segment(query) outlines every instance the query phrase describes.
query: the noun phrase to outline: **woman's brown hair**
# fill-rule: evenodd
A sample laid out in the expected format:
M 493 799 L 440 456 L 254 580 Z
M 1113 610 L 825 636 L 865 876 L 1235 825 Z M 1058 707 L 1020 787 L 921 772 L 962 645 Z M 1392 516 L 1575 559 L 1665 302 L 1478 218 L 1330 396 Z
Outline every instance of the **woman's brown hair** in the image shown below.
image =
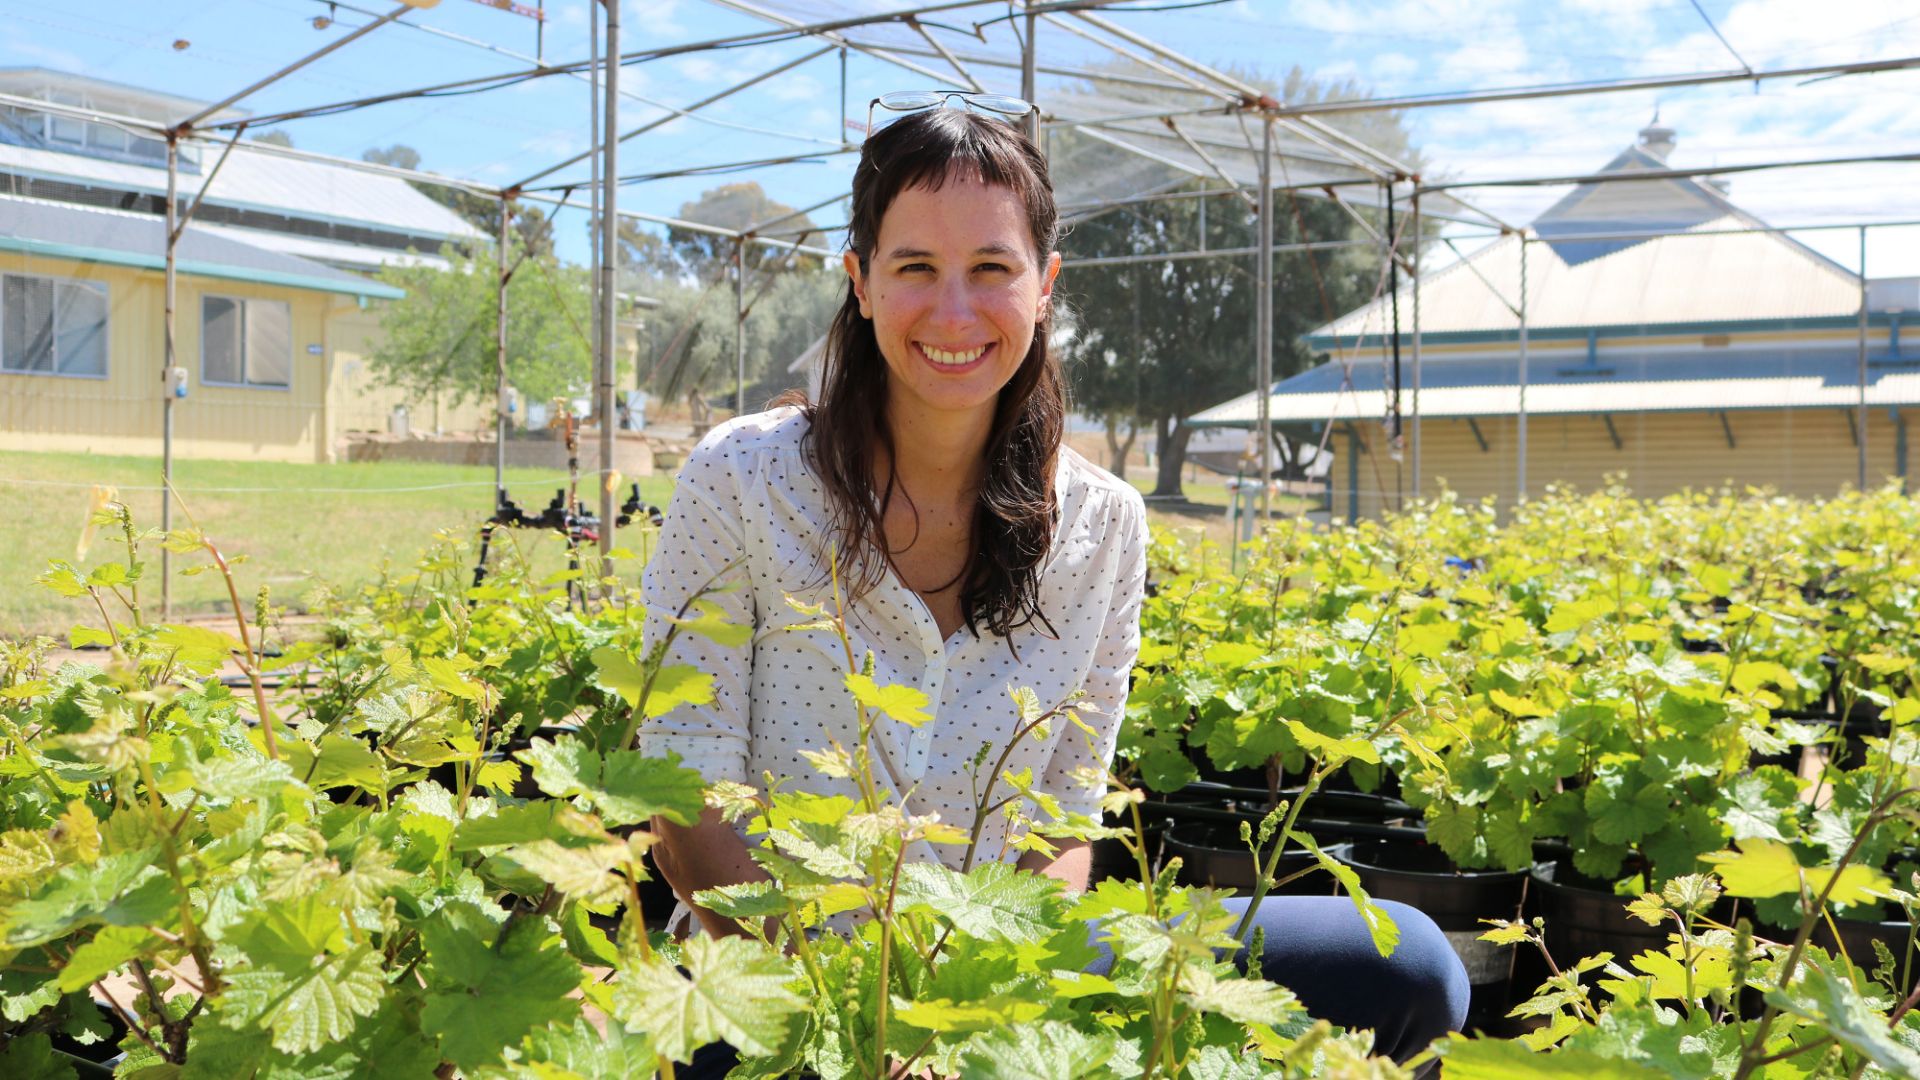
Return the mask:
M 1038 319 L 1032 344 L 1023 362 L 999 395 L 985 451 L 986 471 L 973 513 L 973 550 L 959 580 L 962 614 L 976 637 L 982 625 L 1000 637 L 1036 622 L 1053 632 L 1039 605 L 1039 574 L 1048 552 L 1057 511 L 1053 482 L 1064 428 L 1065 388 L 1058 361 L 1048 350 L 1050 307 Z M 892 474 L 877 490 L 873 470 L 876 448 L 895 460 L 885 413 L 889 372 L 870 321 L 862 316 L 852 284 L 829 329 L 818 401 L 809 405 L 808 455 L 832 507 L 833 539 L 844 578 L 854 596 L 876 587 L 889 567 L 882 522 L 895 485 Z M 853 181 L 848 245 L 867 274 L 883 216 L 899 192 L 915 187 L 937 192 L 949 179 L 970 178 L 1012 190 L 1026 208 L 1036 258 L 1044 262 L 1057 240 L 1057 211 L 1045 159 L 1030 139 L 1009 123 L 957 109 L 937 108 L 909 115 L 877 131 L 866 141 Z

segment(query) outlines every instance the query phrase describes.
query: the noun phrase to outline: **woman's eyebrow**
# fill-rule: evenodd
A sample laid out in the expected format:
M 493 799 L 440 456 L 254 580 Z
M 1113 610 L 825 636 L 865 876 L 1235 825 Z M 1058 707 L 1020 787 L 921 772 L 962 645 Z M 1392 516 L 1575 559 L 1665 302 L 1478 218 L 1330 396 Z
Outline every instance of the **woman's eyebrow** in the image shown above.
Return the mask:
M 1011 256 L 1020 254 L 1017 247 L 1000 242 L 994 242 L 975 249 L 974 256 Z M 887 260 L 935 258 L 935 253 L 926 250 L 908 247 L 900 247 L 892 250 L 887 256 Z

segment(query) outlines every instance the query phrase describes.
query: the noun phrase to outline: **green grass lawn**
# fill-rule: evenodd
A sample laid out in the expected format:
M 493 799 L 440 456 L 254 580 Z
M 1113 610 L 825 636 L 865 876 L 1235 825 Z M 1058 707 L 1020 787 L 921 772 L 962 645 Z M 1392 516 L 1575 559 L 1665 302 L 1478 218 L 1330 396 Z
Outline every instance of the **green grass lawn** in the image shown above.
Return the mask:
M 248 556 L 234 571 L 241 595 L 249 607 L 260 583 L 271 585 L 276 602 L 298 610 L 297 600 L 317 580 L 348 587 L 373 579 L 387 559 L 404 566 L 444 527 L 477 539 L 478 526 L 491 512 L 492 468 L 389 462 L 328 465 L 193 460 L 175 462 L 174 481 L 192 515 L 226 554 Z M 9 503 L 0 525 L 0 638 L 35 632 L 56 632 L 81 619 L 99 620 L 89 602 L 66 599 L 32 583 L 52 558 L 72 560 L 85 522 L 92 484 L 114 485 L 140 525 L 159 525 L 159 495 L 158 458 L 0 451 L 0 488 Z M 536 514 L 567 481 L 564 472 L 518 468 L 508 472 L 508 490 L 525 511 Z M 216 573 L 174 578 L 175 615 L 204 612 L 225 603 L 225 585 Z M 564 548 L 556 535 L 515 529 L 515 537 L 541 561 L 559 563 Z M 668 476 L 640 479 L 642 498 L 664 507 L 674 485 Z M 122 550 L 100 536 L 87 555 L 88 566 L 117 556 Z M 141 598 L 158 608 L 157 550 Z M 206 561 L 199 555 L 175 556 L 175 571 Z M 581 497 L 591 506 L 597 502 L 588 476 Z M 176 505 L 175 525 L 188 524 Z

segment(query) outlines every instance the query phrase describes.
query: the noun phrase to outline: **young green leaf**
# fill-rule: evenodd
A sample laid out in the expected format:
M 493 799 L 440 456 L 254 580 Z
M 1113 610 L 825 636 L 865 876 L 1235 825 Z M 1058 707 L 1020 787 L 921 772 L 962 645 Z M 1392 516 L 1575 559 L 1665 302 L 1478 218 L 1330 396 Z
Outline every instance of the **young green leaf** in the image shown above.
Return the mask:
M 939 863 L 912 863 L 901 873 L 896 910 L 923 911 L 947 919 L 969 936 L 1015 944 L 1044 942 L 1056 933 L 1059 916 L 1065 905 L 1058 882 L 1045 876 L 1018 872 L 1010 865 L 994 862 L 981 865 L 964 875 Z
M 656 954 L 650 962 L 632 962 L 616 975 L 613 1002 L 615 1015 L 629 1030 L 649 1034 L 659 1052 L 681 1062 L 689 1061 L 697 1048 L 723 1039 L 747 1056 L 771 1055 L 779 1049 L 795 1016 L 807 1010 L 806 1002 L 788 987 L 795 974 L 788 962 L 745 938 L 695 936 L 684 943 L 680 965 Z
M 850 673 L 845 676 L 846 686 L 863 707 L 876 711 L 898 722 L 918 727 L 933 719 L 925 710 L 930 700 L 925 693 L 915 688 L 902 685 L 879 686 L 866 674 Z

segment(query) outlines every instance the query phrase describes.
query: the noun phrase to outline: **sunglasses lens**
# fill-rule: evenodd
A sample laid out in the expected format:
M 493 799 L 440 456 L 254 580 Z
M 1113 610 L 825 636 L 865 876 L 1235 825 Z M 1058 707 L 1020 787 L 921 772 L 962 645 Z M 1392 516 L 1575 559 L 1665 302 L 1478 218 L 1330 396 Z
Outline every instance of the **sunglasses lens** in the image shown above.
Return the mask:
M 1028 102 L 1020 98 L 1004 95 L 977 94 L 968 96 L 967 101 L 975 107 L 1007 115 L 1023 116 L 1032 110 L 1033 106 Z
M 897 111 L 931 108 L 939 105 L 944 101 L 945 95 L 934 91 L 902 91 L 881 95 L 876 101 L 880 107 Z

